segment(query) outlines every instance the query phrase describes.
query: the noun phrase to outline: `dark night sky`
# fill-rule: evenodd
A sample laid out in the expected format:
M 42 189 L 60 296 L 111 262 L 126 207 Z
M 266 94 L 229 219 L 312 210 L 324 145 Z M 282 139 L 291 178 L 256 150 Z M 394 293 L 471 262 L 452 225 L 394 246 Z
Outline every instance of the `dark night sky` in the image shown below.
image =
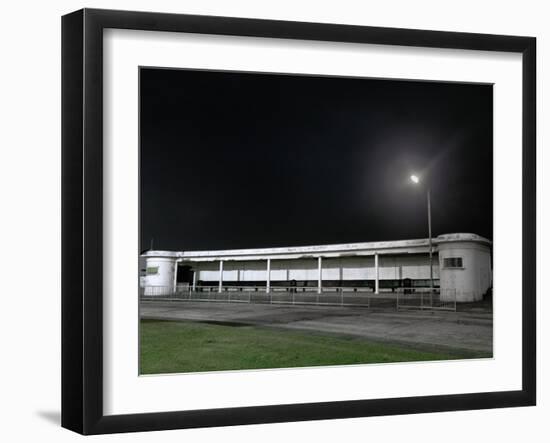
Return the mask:
M 472 232 L 492 239 L 492 148 L 493 94 L 491 85 L 464 84 L 201 71 L 173 70 L 142 68 L 140 73 L 141 187 L 141 249 L 147 249 L 153 236 L 155 249 L 186 250 L 308 245 L 427 237 L 426 191 L 409 180 L 411 173 L 418 173 L 431 186 L 433 235 L 455 232 Z

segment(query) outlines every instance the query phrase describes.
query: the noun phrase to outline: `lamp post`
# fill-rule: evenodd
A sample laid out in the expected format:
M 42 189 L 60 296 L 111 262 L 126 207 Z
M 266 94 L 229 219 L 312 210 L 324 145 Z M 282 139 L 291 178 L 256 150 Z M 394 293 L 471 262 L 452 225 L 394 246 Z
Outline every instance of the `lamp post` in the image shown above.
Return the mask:
M 431 206 L 430 189 L 431 188 L 427 187 L 427 200 L 428 222 L 429 246 L 429 251 L 430 273 L 430 292 L 433 293 L 434 286 L 433 279 L 433 260 L 432 243 L 431 220 Z M 415 184 L 420 184 L 420 178 L 416 175 L 411 175 L 410 177 L 411 181 Z

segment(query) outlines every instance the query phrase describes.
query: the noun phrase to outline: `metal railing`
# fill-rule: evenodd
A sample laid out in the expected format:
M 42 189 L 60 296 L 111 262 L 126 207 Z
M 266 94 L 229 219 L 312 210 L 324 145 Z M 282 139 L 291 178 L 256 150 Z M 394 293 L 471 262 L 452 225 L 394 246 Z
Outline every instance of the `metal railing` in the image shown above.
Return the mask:
M 241 303 L 256 303 L 273 304 L 355 306 L 369 307 L 373 293 L 371 289 L 362 287 L 336 287 L 324 288 L 320 294 L 317 287 L 272 286 L 267 293 L 266 287 L 252 286 L 232 286 L 222 287 L 221 293 L 219 286 L 208 286 L 177 288 L 162 286 L 149 286 L 140 289 L 140 296 L 142 300 L 172 300 Z
M 148 301 L 159 300 L 172 300 L 202 302 L 248 303 L 302 305 L 351 306 L 374 307 L 394 307 L 398 310 L 412 309 L 421 310 L 443 310 L 456 311 L 456 290 L 452 289 L 426 288 L 419 287 L 413 288 L 395 288 L 395 292 L 382 292 L 376 295 L 370 287 L 323 287 L 320 293 L 316 287 L 272 286 L 268 293 L 265 286 L 223 286 L 220 291 L 220 286 L 199 286 L 195 288 L 187 287 L 148 286 L 140 288 L 140 299 Z
M 404 309 L 429 310 L 443 310 L 456 311 L 456 289 L 424 288 L 398 288 L 396 295 L 396 304 L 397 310 Z

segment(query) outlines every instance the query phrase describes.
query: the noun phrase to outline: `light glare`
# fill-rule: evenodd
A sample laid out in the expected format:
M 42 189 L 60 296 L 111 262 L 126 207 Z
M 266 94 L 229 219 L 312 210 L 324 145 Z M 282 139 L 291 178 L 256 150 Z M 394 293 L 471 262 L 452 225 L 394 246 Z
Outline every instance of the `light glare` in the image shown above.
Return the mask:
M 419 180 L 418 176 L 414 175 L 411 175 L 410 178 L 413 183 L 418 184 L 420 180 Z

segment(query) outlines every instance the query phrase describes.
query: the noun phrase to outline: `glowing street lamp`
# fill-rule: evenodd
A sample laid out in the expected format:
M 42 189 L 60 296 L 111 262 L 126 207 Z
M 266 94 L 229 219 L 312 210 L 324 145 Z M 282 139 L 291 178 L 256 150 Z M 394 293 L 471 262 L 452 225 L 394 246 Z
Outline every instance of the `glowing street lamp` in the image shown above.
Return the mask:
M 433 262 L 432 243 L 431 220 L 431 206 L 430 189 L 431 188 L 427 187 L 427 199 L 428 221 L 429 247 L 430 272 L 430 287 L 432 293 L 434 286 L 433 281 Z M 414 174 L 410 176 L 411 181 L 415 184 L 420 184 L 420 177 Z

